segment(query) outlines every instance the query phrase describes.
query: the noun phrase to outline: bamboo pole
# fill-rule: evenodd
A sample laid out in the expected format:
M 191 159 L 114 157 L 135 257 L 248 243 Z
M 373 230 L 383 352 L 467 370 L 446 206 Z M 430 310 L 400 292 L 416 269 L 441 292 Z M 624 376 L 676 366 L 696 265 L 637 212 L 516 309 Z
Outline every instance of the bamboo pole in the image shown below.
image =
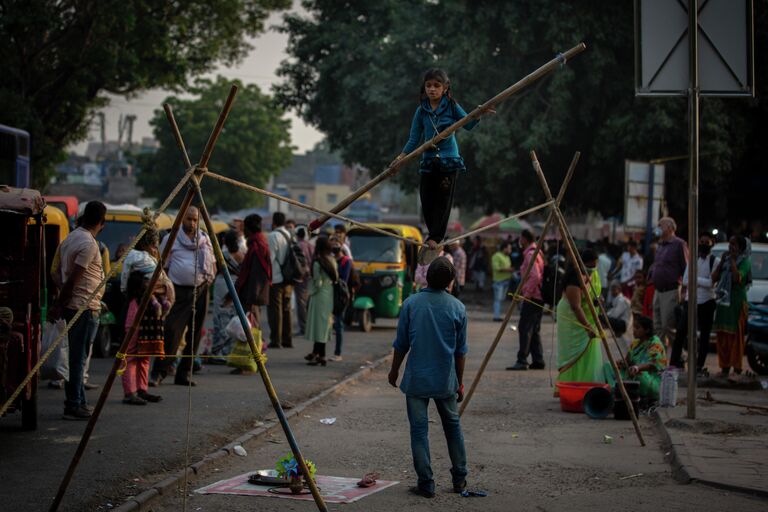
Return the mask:
M 218 241 L 214 235 L 210 237 L 217 260 L 243 329 L 264 385 L 271 403 L 280 423 L 293 454 L 309 487 L 317 507 L 322 512 L 327 512 L 328 508 L 321 495 L 316 483 L 310 474 L 304 458 L 286 417 L 268 373 L 260 349 L 256 345 L 244 310 L 238 296 Z M 213 227 L 197 178 L 193 176 L 193 183 L 196 189 L 201 214 L 209 233 L 213 233 Z
M 340 213 L 360 197 L 380 183 L 396 174 L 401 167 L 449 136 L 469 122 L 479 118 L 486 109 L 496 106 L 518 92 L 554 70 L 586 49 L 586 45 L 582 42 L 565 52 L 552 59 L 519 81 L 476 108 L 467 115 L 441 132 L 401 159 L 389 165 L 384 171 L 352 193 L 330 210 L 334 213 Z M 314 231 L 329 220 L 330 216 L 324 215 L 312 221 L 309 226 L 310 231 Z
M 327 508 L 314 480 L 310 476 L 308 468 L 288 422 L 266 368 L 263 356 L 254 339 L 244 310 L 241 303 L 230 274 L 219 243 L 217 237 L 213 235 L 214 231 L 211 219 L 205 203 L 199 180 L 207 173 L 205 168 L 198 167 L 199 174 L 192 177 L 191 182 L 198 199 L 200 214 L 207 228 L 216 259 L 225 281 L 239 319 L 268 395 L 296 460 L 309 487 L 318 509 L 322 512 L 327 512 Z M 185 145 L 171 108 L 168 104 L 164 107 L 175 139 L 186 165 L 189 160 Z M 228 101 L 229 108 L 225 105 L 224 112 L 228 113 L 232 103 Z M 232 99 L 236 89 L 234 85 L 229 97 Z M 216 130 L 221 131 L 220 123 L 217 123 Z
M 596 327 L 600 338 L 612 368 L 616 375 L 617 383 L 621 394 L 626 404 L 635 430 L 641 445 L 645 447 L 645 442 L 641 432 L 637 418 L 620 374 L 619 370 L 608 345 L 606 334 L 602 327 L 593 304 L 589 297 L 589 292 L 583 280 L 579 279 L 580 287 L 582 292 L 585 296 L 589 311 L 595 321 Z M 553 205 L 553 213 L 558 224 L 563 238 L 566 242 L 566 248 L 570 262 L 577 269 L 581 270 L 577 253 L 574 246 L 569 243 L 568 233 L 568 229 L 559 207 Z M 552 195 L 536 155 L 535 151 L 531 151 L 531 158 L 535 172 L 540 181 L 546 197 L 549 201 L 552 199 Z
M 461 404 L 459 412 L 460 416 L 463 414 L 472 398 L 488 364 L 500 341 L 505 331 L 516 305 L 519 301 L 520 293 L 524 284 L 528 278 L 532 269 L 533 265 L 538 257 L 547 232 L 551 224 L 554 220 L 554 212 L 550 212 L 549 216 L 539 238 L 534 254 L 527 266 L 520 282 L 517 287 L 512 301 L 501 324 L 494 340 L 486 353 L 479 369 L 474 378 L 470 387 Z M 573 173 L 580 158 L 580 152 L 576 152 L 569 167 L 568 171 L 558 194 L 557 199 L 553 200 L 550 196 L 547 202 L 555 208 L 559 205 L 571 180 Z
M 125 356 L 129 342 L 137 332 L 139 324 L 151 300 L 151 292 L 155 287 L 163 267 L 163 263 L 168 257 L 173 246 L 183 219 L 195 195 L 194 188 L 189 188 L 173 224 L 163 251 L 144 294 L 133 322 L 123 339 L 118 354 Z M 70 482 L 86 448 L 113 384 L 122 361 L 122 357 L 115 357 L 112 367 L 79 444 L 62 481 L 49 511 L 53 512 L 57 511 Z M 231 107 L 238 88 L 233 86 L 224 108 L 220 114 L 219 118 L 206 147 L 209 159 Z M 185 151 L 185 167 L 190 169 L 191 163 Z M 166 104 L 166 113 L 170 113 L 170 107 Z M 192 181 L 196 186 L 198 181 Z

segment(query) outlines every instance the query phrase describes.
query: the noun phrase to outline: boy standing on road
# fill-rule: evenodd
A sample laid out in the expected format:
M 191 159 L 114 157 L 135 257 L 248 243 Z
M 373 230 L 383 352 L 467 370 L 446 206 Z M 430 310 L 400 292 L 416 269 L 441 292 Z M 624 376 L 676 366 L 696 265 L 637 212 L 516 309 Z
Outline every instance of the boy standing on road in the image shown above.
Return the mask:
M 428 401 L 433 398 L 440 416 L 452 465 L 453 491 L 459 493 L 465 490 L 467 473 L 464 440 L 460 425 L 457 403 L 463 400 L 463 375 L 467 345 L 466 337 L 467 319 L 464 305 L 446 290 L 455 278 L 455 269 L 446 257 L 438 257 L 431 264 L 427 272 L 427 287 L 405 301 L 399 318 L 392 365 L 388 378 L 390 384 L 396 388 L 400 367 L 406 355 L 410 352 L 400 388 L 405 395 L 410 428 L 412 454 L 419 485 L 410 491 L 430 499 L 436 495 L 431 465 L 428 435 Z

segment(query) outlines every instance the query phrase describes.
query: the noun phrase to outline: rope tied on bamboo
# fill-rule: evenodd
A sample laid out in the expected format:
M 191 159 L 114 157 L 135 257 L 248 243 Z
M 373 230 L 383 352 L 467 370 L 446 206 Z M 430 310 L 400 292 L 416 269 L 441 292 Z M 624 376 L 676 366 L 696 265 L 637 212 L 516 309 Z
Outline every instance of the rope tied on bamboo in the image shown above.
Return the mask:
M 563 53 L 559 52 L 556 55 L 556 59 L 560 62 L 560 66 L 561 68 L 565 66 L 567 62 L 567 58 Z

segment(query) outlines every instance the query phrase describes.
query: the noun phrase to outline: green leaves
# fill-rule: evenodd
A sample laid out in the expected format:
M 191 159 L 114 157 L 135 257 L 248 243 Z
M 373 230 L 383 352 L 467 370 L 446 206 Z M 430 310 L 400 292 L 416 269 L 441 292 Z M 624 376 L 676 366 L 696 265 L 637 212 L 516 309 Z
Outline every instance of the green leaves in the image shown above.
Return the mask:
M 31 132 L 33 177 L 36 187 L 42 187 L 47 183 L 54 164 L 63 157 L 63 148 L 84 138 L 92 111 L 104 103 L 100 93 L 132 94 L 151 88 L 184 89 L 192 77 L 211 70 L 216 62 L 238 62 L 251 48 L 246 38 L 264 30 L 264 22 L 271 11 L 290 7 L 290 0 L 186 0 L 182 2 L 150 0 L 86 0 L 77 2 L 45 0 L 12 0 L 0 4 L 0 59 L 4 71 L 0 76 L 0 110 L 3 114 L 2 122 Z
M 553 0 L 517 0 L 513 2 L 444 0 L 436 1 L 366 0 L 341 4 L 330 0 L 307 0 L 302 4 L 312 17 L 293 15 L 286 18 L 282 29 L 290 34 L 289 56 L 277 73 L 288 80 L 274 90 L 278 101 L 321 129 L 347 162 L 357 162 L 378 173 L 399 153 L 407 139 L 410 120 L 417 105 L 421 74 L 429 67 L 443 67 L 451 78 L 454 98 L 469 111 L 568 48 L 585 41 L 588 51 L 501 105 L 497 116 L 485 118 L 472 132 L 460 131 L 456 136 L 470 172 L 459 180 L 458 205 L 508 212 L 545 200 L 530 163 L 529 150 L 536 149 L 552 188 L 557 190 L 575 150 L 583 155 L 565 202 L 567 208 L 596 210 L 608 215 L 623 213 L 624 159 L 649 159 L 686 154 L 688 133 L 686 98 L 635 98 L 634 91 L 633 7 L 631 2 L 565 2 Z M 730 181 L 734 169 L 748 161 L 750 134 L 766 123 L 765 107 L 760 116 L 742 100 L 706 100 L 702 101 L 702 152 L 713 156 L 701 160 L 702 189 Z M 667 198 L 674 213 L 684 217 L 686 200 L 673 185 Z M 397 176 L 404 189 L 414 190 L 417 183 L 415 164 Z M 668 165 L 670 180 L 685 176 L 684 162 Z M 756 13 L 758 31 L 766 25 L 764 4 Z M 758 76 L 765 76 L 765 65 L 758 64 Z
M 239 90 L 232 110 L 217 144 L 208 168 L 234 179 L 261 187 L 274 175 L 290 164 L 292 154 L 288 130 L 290 122 L 282 118 L 284 111 L 279 107 L 255 85 L 244 85 L 236 80 Z M 198 98 L 187 100 L 172 97 L 165 99 L 171 106 L 193 163 L 198 161 L 233 82 L 219 76 L 216 81 L 198 80 L 190 90 Z M 143 159 L 139 183 L 151 196 L 153 191 L 171 191 L 184 172 L 184 164 L 163 110 L 157 110 L 151 122 L 154 133 L 161 146 L 157 153 Z M 211 210 L 222 209 L 229 211 L 260 205 L 260 195 L 210 179 L 205 179 L 204 184 L 206 203 Z

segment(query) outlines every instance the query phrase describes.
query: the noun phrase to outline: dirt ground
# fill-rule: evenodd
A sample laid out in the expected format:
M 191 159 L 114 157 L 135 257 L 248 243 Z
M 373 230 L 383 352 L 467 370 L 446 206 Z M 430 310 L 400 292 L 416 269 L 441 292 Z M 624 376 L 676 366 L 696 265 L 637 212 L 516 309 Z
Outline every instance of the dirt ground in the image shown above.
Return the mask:
M 641 448 L 630 422 L 588 419 L 585 415 L 563 413 L 552 393 L 550 371 L 509 372 L 503 369 L 512 363 L 517 349 L 517 333 L 509 329 L 462 421 L 469 457 L 469 488 L 488 491 L 486 498 L 463 498 L 450 492 L 450 465 L 436 410 L 430 408 L 432 462 L 437 484 L 437 498 L 430 500 L 408 494 L 408 488 L 415 484 L 409 445 L 408 425 L 403 394 L 386 383 L 386 367 L 310 408 L 291 424 L 305 456 L 315 461 L 322 475 L 360 477 L 368 471 L 378 471 L 384 480 L 399 480 L 400 484 L 348 505 L 329 505 L 329 509 L 354 511 L 431 510 L 503 511 L 584 511 L 591 510 L 674 511 L 738 509 L 745 512 L 766 510 L 766 501 L 697 485 L 680 485 L 674 480 L 653 422 L 645 416 L 640 421 L 647 446 Z M 186 509 L 192 511 L 240 511 L 253 510 L 308 511 L 316 509 L 314 503 L 272 498 L 194 494 L 193 490 L 213 482 L 258 469 L 273 468 L 275 461 L 289 450 L 280 430 L 247 444 L 248 456 L 220 459 L 190 482 Z M 475 314 L 470 324 L 471 353 L 465 382 L 469 383 L 498 327 L 486 314 Z M 158 512 L 182 510 L 183 504 L 181 491 L 151 503 L 151 510 Z M 547 319 L 542 332 L 547 360 L 551 361 L 553 324 Z M 322 425 L 320 418 L 337 417 L 334 425 Z M 612 437 L 612 443 L 605 444 L 605 435 Z

